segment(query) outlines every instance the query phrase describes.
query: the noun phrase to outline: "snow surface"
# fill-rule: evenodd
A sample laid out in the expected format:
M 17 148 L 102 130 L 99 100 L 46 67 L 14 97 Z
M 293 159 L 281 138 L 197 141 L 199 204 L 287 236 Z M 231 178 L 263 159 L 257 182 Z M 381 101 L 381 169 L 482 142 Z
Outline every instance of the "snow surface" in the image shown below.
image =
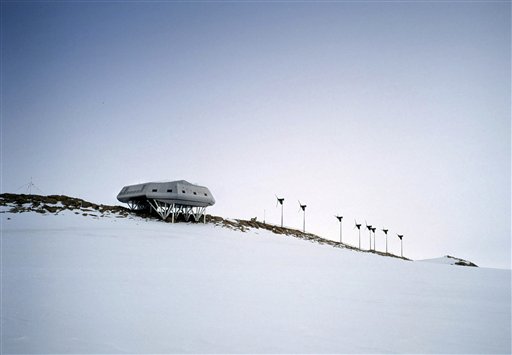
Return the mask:
M 511 353 L 511 270 L 459 267 L 406 261 L 321 245 L 260 230 L 244 233 L 202 224 L 170 224 L 136 218 L 86 217 L 65 210 L 57 215 L 30 213 L 1 213 L 2 223 L 2 353 Z

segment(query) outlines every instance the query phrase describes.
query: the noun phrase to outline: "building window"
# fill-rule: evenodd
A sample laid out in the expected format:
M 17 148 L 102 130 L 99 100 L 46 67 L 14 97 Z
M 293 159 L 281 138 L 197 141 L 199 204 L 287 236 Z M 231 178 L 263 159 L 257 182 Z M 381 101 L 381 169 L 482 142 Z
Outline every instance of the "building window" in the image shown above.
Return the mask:
M 157 192 L 157 189 L 152 189 L 152 192 Z
M 172 193 L 172 189 L 167 189 L 167 193 L 168 192 Z
M 185 190 L 182 190 L 182 193 L 185 193 Z

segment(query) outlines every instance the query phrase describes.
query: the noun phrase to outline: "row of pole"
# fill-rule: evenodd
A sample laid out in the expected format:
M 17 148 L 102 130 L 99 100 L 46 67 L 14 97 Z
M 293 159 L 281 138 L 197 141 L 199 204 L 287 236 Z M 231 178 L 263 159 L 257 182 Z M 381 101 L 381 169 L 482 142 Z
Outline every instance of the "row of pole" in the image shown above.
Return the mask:
M 365 225 L 369 232 L 369 250 L 376 251 L 376 244 L 375 233 L 377 228 L 371 225 L 368 225 L 365 220 Z M 335 215 L 335 218 L 339 221 L 340 225 L 340 243 L 344 244 L 343 243 L 343 230 L 342 226 L 343 216 Z M 280 198 L 276 196 L 277 201 L 276 206 L 279 204 L 281 205 L 281 227 L 283 227 L 283 212 L 284 198 Z M 354 220 L 355 224 L 354 229 L 358 228 L 359 244 L 358 248 L 361 250 L 361 233 L 360 229 L 363 224 L 358 224 L 356 220 Z M 303 212 L 303 232 L 305 232 L 305 221 L 306 209 L 307 205 L 303 205 L 299 200 L 299 205 Z M 388 233 L 389 229 L 383 228 L 382 231 L 384 232 L 386 239 L 386 254 L 388 254 Z M 400 240 L 401 246 L 401 257 L 403 257 L 403 235 L 397 234 L 397 236 Z M 373 250 L 372 247 L 372 232 L 373 234 Z
M 370 246 L 369 250 L 377 251 L 376 250 L 376 232 L 377 228 L 371 225 L 368 225 L 366 221 L 365 222 L 366 228 L 368 229 L 369 233 L 369 242 Z M 389 229 L 383 228 L 382 231 L 384 232 L 386 239 L 386 246 L 385 251 L 387 255 L 388 253 L 388 233 Z M 363 224 L 358 224 L 356 220 L 354 220 L 355 224 L 354 229 L 357 228 L 359 233 L 359 249 L 361 249 L 360 234 L 360 229 L 362 225 Z M 401 244 L 401 257 L 403 257 L 403 235 L 397 234 L 397 236 L 400 240 Z M 372 241 L 371 236 L 373 232 L 373 250 L 372 247 Z M 340 224 L 340 229 L 341 227 L 341 222 Z

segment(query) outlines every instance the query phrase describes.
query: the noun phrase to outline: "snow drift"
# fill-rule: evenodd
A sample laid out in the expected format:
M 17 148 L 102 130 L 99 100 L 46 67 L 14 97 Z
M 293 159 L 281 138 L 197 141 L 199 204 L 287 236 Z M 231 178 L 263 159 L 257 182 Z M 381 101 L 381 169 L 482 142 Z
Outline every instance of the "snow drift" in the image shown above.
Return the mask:
M 207 224 L 170 224 L 117 213 L 105 213 L 104 217 L 65 210 L 49 213 L 10 213 L 3 211 L 2 218 L 2 353 L 386 353 L 511 353 L 510 270 L 453 267 L 446 265 L 406 261 L 317 244 L 259 229 L 247 228 L 245 233 Z

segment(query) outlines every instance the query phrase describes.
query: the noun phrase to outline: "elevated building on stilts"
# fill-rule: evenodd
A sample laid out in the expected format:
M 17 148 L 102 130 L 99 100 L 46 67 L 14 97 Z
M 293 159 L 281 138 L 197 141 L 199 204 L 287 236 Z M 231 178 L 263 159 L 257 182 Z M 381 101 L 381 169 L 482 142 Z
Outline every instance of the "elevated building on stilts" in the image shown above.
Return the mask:
M 147 210 L 156 212 L 163 220 L 167 220 L 170 216 L 173 223 L 182 215 L 187 222 L 192 217 L 198 223 L 202 217 L 204 223 L 206 216 L 205 212 L 207 207 L 215 204 L 215 200 L 207 187 L 195 185 L 183 180 L 169 182 L 151 182 L 134 185 L 125 186 L 117 196 L 117 198 L 120 202 L 127 203 L 130 209 L 137 211 Z

